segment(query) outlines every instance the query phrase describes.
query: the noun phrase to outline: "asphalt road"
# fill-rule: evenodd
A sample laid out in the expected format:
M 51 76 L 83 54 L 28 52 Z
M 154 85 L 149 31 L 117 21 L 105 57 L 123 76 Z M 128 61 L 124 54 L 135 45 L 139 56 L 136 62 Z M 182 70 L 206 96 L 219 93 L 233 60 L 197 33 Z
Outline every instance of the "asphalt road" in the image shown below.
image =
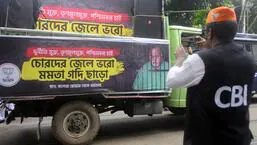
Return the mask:
M 111 115 L 108 113 L 101 115 L 101 129 L 98 135 L 92 144 L 93 145 L 182 145 L 184 118 L 182 117 L 173 117 L 170 113 L 166 112 L 162 115 L 157 115 L 152 117 L 146 116 L 139 116 L 131 118 L 126 116 L 121 112 L 116 113 L 118 114 Z M 38 145 L 36 144 L 45 145 L 60 145 L 53 137 L 51 133 L 51 118 L 45 118 L 42 124 L 42 138 L 40 142 L 37 142 L 36 134 L 37 124 L 37 118 L 29 118 L 21 125 L 19 124 L 19 120 L 17 120 L 10 125 L 0 125 L 0 145 Z M 251 114 L 251 128 L 255 137 L 257 138 L 257 105 L 255 105 L 250 108 Z M 257 141 L 253 141 L 252 145 L 257 145 Z

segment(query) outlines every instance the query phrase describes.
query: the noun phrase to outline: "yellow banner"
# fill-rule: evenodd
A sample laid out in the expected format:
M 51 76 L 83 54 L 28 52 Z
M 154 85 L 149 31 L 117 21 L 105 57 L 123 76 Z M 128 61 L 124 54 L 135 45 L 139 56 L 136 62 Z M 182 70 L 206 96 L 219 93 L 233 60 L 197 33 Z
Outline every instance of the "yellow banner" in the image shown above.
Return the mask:
M 77 58 L 32 58 L 23 64 L 22 69 L 22 80 L 28 80 L 51 81 L 63 81 L 67 80 L 76 81 L 81 80 L 98 81 L 103 82 L 110 79 L 110 77 L 120 74 L 124 71 L 124 64 L 118 61 L 114 58 Z
M 95 34 L 106 35 L 125 36 L 132 36 L 133 31 L 132 30 L 132 29 L 127 28 L 126 29 L 124 25 L 120 24 L 121 25 L 109 24 L 93 23 L 81 22 L 77 22 L 73 21 L 73 22 L 61 20 L 53 20 L 43 19 L 39 19 L 37 23 L 37 29 L 42 30 L 46 30 L 64 32 L 74 32 L 86 34 Z

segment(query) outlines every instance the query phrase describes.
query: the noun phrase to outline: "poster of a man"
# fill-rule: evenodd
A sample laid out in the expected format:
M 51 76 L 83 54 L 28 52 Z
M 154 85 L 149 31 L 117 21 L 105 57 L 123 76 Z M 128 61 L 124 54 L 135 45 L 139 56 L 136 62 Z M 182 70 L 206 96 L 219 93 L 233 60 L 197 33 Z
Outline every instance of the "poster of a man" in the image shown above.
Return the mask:
M 166 88 L 165 78 L 167 74 L 167 70 L 169 69 L 169 65 L 167 61 L 165 61 L 163 55 L 161 51 L 161 48 L 157 47 L 150 49 L 149 56 L 149 62 L 143 65 L 138 72 L 135 80 L 133 84 L 133 89 L 136 90 L 144 90 L 148 91 L 157 90 L 165 90 Z

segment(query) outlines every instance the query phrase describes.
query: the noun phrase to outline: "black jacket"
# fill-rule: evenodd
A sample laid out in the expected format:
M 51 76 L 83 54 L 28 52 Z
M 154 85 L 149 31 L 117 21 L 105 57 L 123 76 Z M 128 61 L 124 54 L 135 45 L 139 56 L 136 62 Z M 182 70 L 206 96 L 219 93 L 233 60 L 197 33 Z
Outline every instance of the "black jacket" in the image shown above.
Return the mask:
M 249 127 L 249 110 L 248 110 L 251 94 L 252 82 L 255 71 L 255 67 L 254 60 L 243 49 L 232 42 L 231 43 L 221 44 L 212 49 L 205 50 L 198 52 L 198 54 L 205 64 L 205 73 L 203 78 L 200 83 L 196 86 L 189 88 L 189 92 L 187 106 L 188 104 L 187 118 L 188 118 L 186 126 L 184 139 L 185 145 L 250 145 L 251 133 Z

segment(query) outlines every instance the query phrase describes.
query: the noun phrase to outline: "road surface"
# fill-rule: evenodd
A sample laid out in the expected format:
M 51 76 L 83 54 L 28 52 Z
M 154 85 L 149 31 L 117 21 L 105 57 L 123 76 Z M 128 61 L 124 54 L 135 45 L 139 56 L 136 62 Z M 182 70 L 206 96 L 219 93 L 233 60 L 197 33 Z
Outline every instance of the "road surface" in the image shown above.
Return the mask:
M 184 121 L 184 117 L 173 117 L 170 113 L 166 112 L 162 115 L 157 115 L 152 117 L 144 116 L 138 116 L 133 118 L 129 118 L 121 112 L 111 115 L 108 113 L 101 115 L 101 129 L 97 137 L 91 145 L 172 145 L 182 145 L 183 131 Z M 19 120 L 17 120 L 8 126 L 4 125 L 0 125 L 0 145 L 60 145 L 52 136 L 50 127 L 51 123 L 51 118 L 45 118 L 42 124 L 42 139 L 38 144 L 36 135 L 37 123 L 37 118 L 29 118 L 21 125 L 19 124 Z M 257 105 L 255 105 L 250 108 L 251 114 L 251 128 L 255 137 L 257 138 Z M 253 141 L 252 145 L 257 145 L 257 141 Z

